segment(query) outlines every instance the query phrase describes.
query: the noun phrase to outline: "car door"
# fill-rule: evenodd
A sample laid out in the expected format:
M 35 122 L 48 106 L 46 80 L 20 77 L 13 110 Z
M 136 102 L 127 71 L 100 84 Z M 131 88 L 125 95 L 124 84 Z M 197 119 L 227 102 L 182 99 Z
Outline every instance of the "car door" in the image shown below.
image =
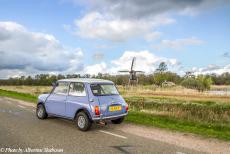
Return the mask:
M 68 92 L 69 87 L 69 83 L 67 82 L 59 82 L 53 91 L 47 99 L 45 103 L 45 105 L 46 109 L 49 114 L 54 114 L 60 116 L 65 116 L 65 105 Z
M 89 105 L 88 98 L 86 90 L 84 83 L 77 82 L 74 82 L 70 83 L 69 93 L 67 97 L 66 106 L 66 117 L 74 118 L 76 111 L 81 108 L 82 109 L 89 109 Z

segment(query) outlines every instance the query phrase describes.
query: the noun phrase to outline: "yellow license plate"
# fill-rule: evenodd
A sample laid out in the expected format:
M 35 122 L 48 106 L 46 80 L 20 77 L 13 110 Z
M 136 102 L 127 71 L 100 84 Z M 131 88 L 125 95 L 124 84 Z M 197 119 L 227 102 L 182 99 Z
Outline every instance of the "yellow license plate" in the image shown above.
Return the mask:
M 109 111 L 120 111 L 122 109 L 121 106 L 110 106 L 109 109 Z

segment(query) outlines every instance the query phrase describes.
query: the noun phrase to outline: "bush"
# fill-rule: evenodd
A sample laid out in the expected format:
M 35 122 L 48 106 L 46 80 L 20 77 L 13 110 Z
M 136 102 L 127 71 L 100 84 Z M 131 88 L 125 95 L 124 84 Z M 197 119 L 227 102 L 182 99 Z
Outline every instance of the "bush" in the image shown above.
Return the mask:
M 190 89 L 195 89 L 199 91 L 210 90 L 211 85 L 212 83 L 212 79 L 209 77 L 203 75 L 199 75 L 199 76 L 196 77 L 198 78 L 187 78 L 182 81 L 181 84 L 183 86 Z
M 166 82 L 164 81 L 171 82 L 176 83 L 174 84 L 180 83 L 181 79 L 180 76 L 175 73 L 169 72 L 163 72 L 157 73 L 159 72 L 155 73 L 154 72 L 153 80 L 154 78 L 154 83 L 159 86 L 162 86 L 162 83 Z
M 201 82 L 206 90 L 210 90 L 212 82 L 212 81 L 211 77 L 206 76 L 202 75 L 199 75 L 197 78 L 197 80 Z
M 205 87 L 202 82 L 194 78 L 186 78 L 188 79 L 184 79 L 181 83 L 181 85 L 187 88 L 191 89 L 195 89 L 199 91 L 204 91 L 205 89 Z

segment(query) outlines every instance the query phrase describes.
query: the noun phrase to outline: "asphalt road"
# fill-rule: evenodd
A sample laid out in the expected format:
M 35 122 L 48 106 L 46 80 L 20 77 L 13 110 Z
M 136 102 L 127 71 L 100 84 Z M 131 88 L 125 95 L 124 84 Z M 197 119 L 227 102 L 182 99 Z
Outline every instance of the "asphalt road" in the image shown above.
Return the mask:
M 111 124 L 108 126 L 102 126 L 94 125 L 90 131 L 86 132 L 82 132 L 78 130 L 73 122 L 59 118 L 49 118 L 45 120 L 38 120 L 35 114 L 35 107 L 24 105 L 15 100 L 11 100 L 1 97 L 0 98 L 0 153 L 6 151 L 15 150 L 13 151 L 19 152 L 24 150 L 31 151 L 44 152 L 45 150 L 52 151 L 64 151 L 61 153 L 94 153 L 92 154 L 101 153 L 126 153 L 124 154 L 133 153 L 166 153 L 179 154 L 198 153 L 200 152 L 189 149 L 173 145 L 127 133 L 117 129 Z

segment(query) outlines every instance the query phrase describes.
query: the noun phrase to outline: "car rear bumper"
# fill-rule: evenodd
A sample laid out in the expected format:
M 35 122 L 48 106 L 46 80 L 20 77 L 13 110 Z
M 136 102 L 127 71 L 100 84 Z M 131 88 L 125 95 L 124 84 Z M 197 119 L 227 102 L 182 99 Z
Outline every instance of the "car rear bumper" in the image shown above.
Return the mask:
M 94 121 L 105 120 L 109 120 L 118 118 L 126 116 L 128 113 L 124 113 L 124 114 L 117 115 L 104 117 L 103 116 L 97 117 L 93 117 L 92 120 Z

